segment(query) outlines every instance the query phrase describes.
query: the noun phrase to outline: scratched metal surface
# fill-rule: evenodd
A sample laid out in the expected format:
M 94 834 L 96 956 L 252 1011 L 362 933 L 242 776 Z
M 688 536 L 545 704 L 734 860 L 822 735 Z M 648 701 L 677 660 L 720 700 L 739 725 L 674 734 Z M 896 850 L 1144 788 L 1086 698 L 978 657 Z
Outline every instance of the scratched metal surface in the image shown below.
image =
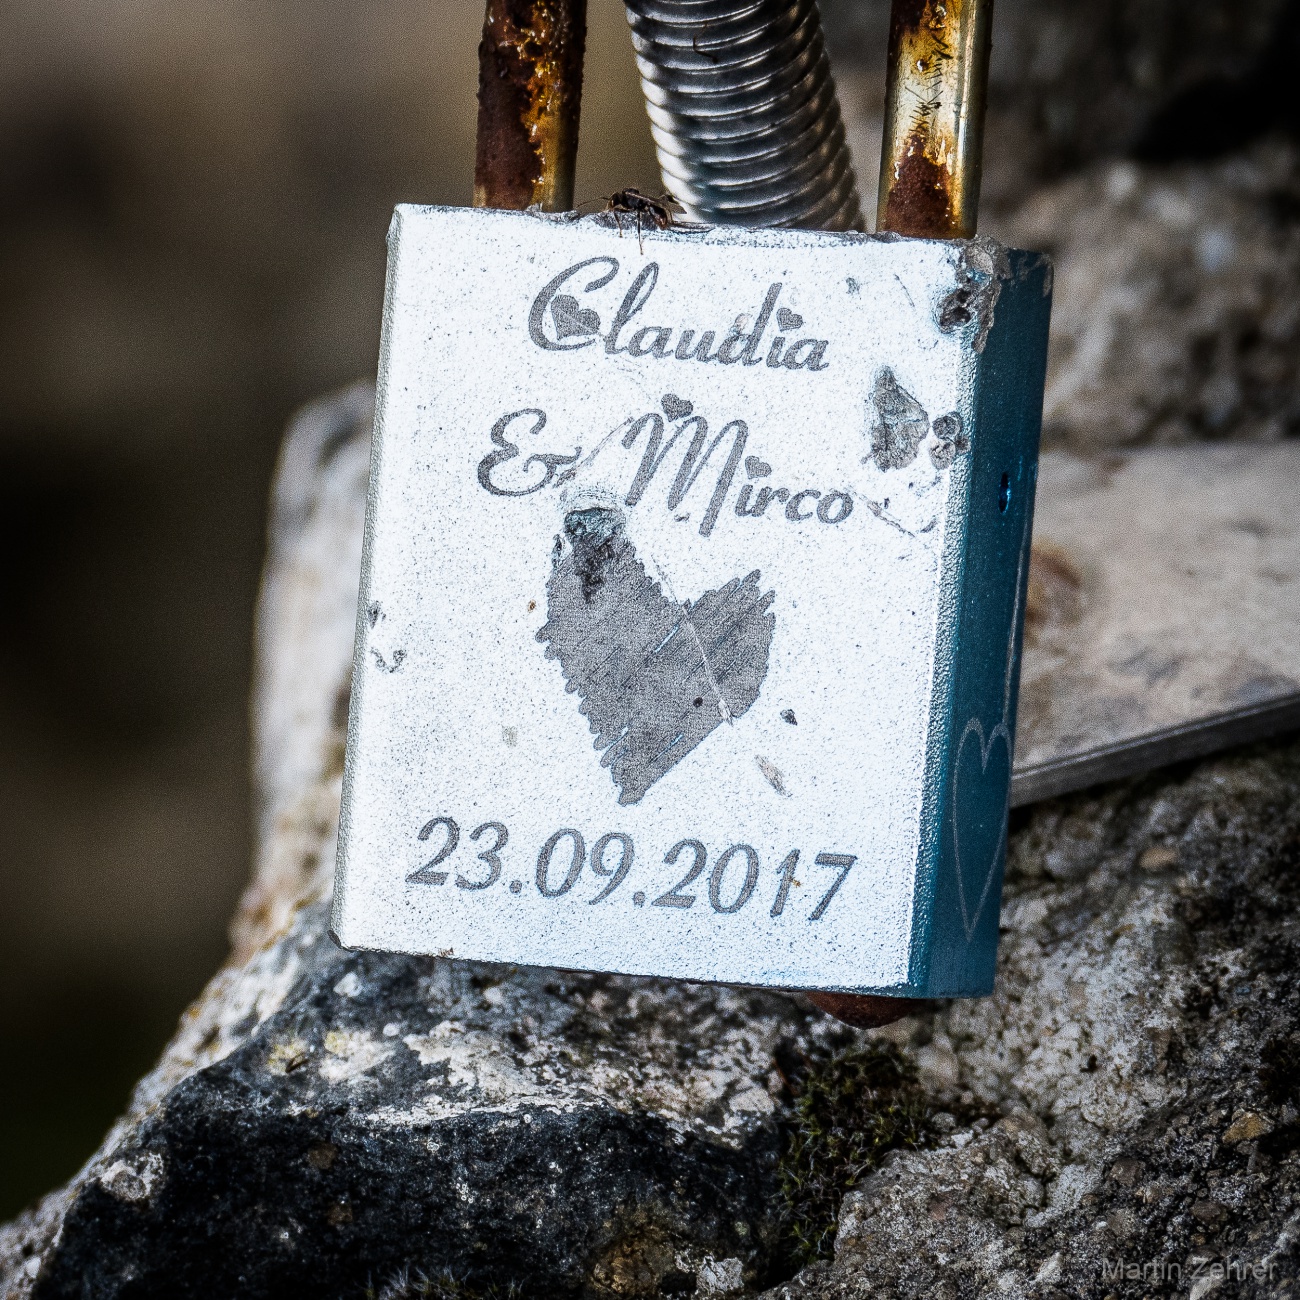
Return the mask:
M 1300 726 L 1300 443 L 1275 444 L 1228 444 L 1146 449 L 1089 460 L 1054 452 L 1041 457 L 1012 797 L 1015 805 Z
M 778 986 L 924 994 L 985 986 L 991 980 L 1015 701 L 1016 629 L 1023 606 L 1050 278 L 1043 259 L 976 246 L 805 231 L 635 230 L 628 220 L 401 207 L 393 225 L 333 922 L 344 945 Z

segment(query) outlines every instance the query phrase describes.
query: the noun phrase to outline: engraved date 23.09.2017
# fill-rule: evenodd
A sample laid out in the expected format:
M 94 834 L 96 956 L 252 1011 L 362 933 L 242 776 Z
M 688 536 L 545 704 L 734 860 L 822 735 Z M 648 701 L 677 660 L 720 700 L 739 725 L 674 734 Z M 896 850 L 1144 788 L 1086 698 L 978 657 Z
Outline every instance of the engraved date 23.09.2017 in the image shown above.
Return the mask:
M 688 867 L 677 883 L 651 899 L 645 889 L 633 892 L 632 905 L 684 910 L 695 907 L 699 895 L 688 891 L 700 881 L 711 910 L 724 916 L 739 913 L 757 893 L 762 875 L 758 851 L 747 843 L 732 844 L 716 857 L 710 870 L 708 849 L 699 839 L 685 838 L 669 847 L 662 862 L 675 873 Z M 604 884 L 587 903 L 594 906 L 607 900 L 630 877 L 637 857 L 632 836 L 622 832 L 605 832 L 588 849 L 586 838 L 577 828 L 563 827 L 550 834 L 535 857 L 534 880 L 538 893 L 547 900 L 569 896 L 587 869 Z M 463 852 L 453 881 L 458 889 L 473 892 L 487 891 L 500 882 L 506 865 L 501 855 L 511 839 L 507 827 L 500 821 L 487 821 L 468 834 L 473 845 L 483 845 L 472 855 L 483 866 L 466 865 Z M 441 886 L 453 875 L 442 867 L 457 854 L 461 838 L 460 824 L 450 816 L 438 816 L 427 821 L 416 836 L 420 845 L 438 844 L 433 857 L 406 876 L 407 884 Z M 857 859 L 857 855 L 822 850 L 812 858 L 816 866 L 837 868 L 838 874 L 806 918 L 813 923 L 823 918 Z M 796 875 L 802 851 L 794 847 L 777 866 L 777 888 L 768 913 L 773 919 L 785 915 L 792 889 L 802 886 Z M 507 891 L 518 896 L 525 889 L 523 880 L 513 879 Z

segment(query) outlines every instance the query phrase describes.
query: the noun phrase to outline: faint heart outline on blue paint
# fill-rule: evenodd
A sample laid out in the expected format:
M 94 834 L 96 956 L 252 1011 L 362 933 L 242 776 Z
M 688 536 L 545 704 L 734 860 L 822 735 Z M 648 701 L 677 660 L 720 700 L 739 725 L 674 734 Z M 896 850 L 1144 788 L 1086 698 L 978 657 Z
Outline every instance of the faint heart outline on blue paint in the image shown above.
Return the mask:
M 1016 581 L 1016 593 L 1009 635 L 1005 667 L 1002 718 L 987 736 L 979 716 L 973 716 L 966 724 L 954 759 L 951 810 L 954 851 L 954 868 L 956 873 L 959 904 L 967 942 L 971 941 L 990 891 L 997 862 L 1007 835 L 1007 816 L 1010 794 L 1010 778 L 1013 760 L 1013 743 L 1009 727 L 1011 688 L 1017 622 L 1019 617 L 1024 569 L 1029 548 L 1032 511 L 1027 510 Z M 982 775 L 986 773 L 994 742 L 1001 738 L 1006 746 L 1008 762 L 1008 781 L 1000 834 L 995 844 L 978 902 L 972 915 L 968 909 L 961 861 L 958 814 L 958 793 L 961 762 L 966 742 L 973 732 L 979 738 Z
M 1000 833 L 994 849 L 981 893 L 972 917 L 968 909 L 961 866 L 959 833 L 957 813 L 958 803 L 958 788 L 962 756 L 966 741 L 972 733 L 977 735 L 980 744 L 981 774 L 986 773 L 994 742 L 1000 738 L 1005 742 L 1010 769 L 1012 745 L 1010 734 L 1005 718 L 993 730 L 986 740 L 983 725 L 977 717 L 968 721 L 958 748 L 953 774 L 953 819 L 954 859 L 957 876 L 958 896 L 967 942 L 971 940 L 990 890 L 997 860 L 1007 833 L 1005 809 Z

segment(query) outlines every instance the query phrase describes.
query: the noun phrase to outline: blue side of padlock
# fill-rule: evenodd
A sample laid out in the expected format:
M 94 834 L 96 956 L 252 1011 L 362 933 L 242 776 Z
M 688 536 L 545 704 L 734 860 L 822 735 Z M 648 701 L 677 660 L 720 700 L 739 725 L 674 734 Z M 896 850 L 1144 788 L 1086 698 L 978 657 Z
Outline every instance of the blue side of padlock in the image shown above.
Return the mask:
M 982 996 L 992 991 L 996 961 L 1001 888 L 1007 848 L 1007 821 L 1051 301 L 1052 267 L 1044 255 L 1009 249 L 1011 275 L 1004 280 L 976 375 L 967 486 L 969 506 L 963 531 L 945 556 L 944 602 L 952 611 L 948 644 L 939 648 L 935 686 L 933 763 L 926 785 L 908 994 L 927 997 Z

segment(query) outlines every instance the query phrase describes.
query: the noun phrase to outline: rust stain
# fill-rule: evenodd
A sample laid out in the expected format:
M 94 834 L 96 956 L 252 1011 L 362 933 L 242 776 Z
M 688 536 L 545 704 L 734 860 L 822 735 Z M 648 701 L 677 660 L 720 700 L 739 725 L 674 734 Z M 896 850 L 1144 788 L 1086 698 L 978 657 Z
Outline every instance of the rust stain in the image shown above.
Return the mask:
M 1069 555 L 1063 548 L 1049 541 L 1034 542 L 1031 552 L 1025 611 L 1025 640 L 1032 645 L 1050 628 L 1068 626 L 1079 620 L 1083 604 L 1083 579 Z
M 892 7 L 889 63 L 896 69 L 894 135 L 902 124 L 906 132 L 901 149 L 893 159 L 892 182 L 885 197 L 883 226 L 899 232 L 948 237 L 953 229 L 952 163 L 957 147 L 942 113 L 951 67 L 955 59 L 953 27 L 960 21 L 961 0 L 903 0 Z
M 919 237 L 968 238 L 975 233 L 982 151 L 982 132 L 988 56 L 988 26 L 992 0 L 895 0 L 891 16 L 887 108 L 877 228 Z
M 881 228 L 912 235 L 942 238 L 952 237 L 955 227 L 952 200 L 949 190 L 950 176 L 946 169 L 929 158 L 926 152 L 926 140 L 917 132 L 908 139 L 903 159 L 896 167 L 896 179 L 887 194 Z
M 480 51 L 479 113 L 474 198 L 475 206 L 520 209 L 539 203 L 547 212 L 571 208 L 577 144 L 585 34 L 586 0 L 488 0 Z
M 906 1016 L 923 1014 L 933 1009 L 934 1004 L 928 1000 L 874 995 L 856 995 L 831 992 L 809 991 L 806 997 L 819 1009 L 848 1024 L 858 1028 L 876 1028 L 892 1023 Z

